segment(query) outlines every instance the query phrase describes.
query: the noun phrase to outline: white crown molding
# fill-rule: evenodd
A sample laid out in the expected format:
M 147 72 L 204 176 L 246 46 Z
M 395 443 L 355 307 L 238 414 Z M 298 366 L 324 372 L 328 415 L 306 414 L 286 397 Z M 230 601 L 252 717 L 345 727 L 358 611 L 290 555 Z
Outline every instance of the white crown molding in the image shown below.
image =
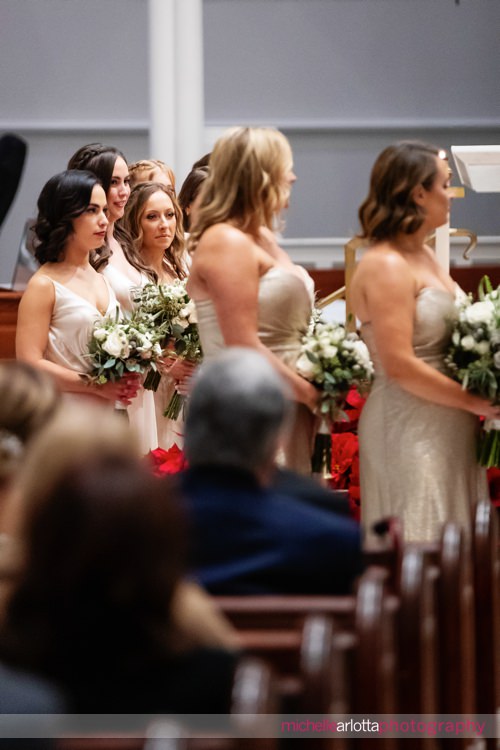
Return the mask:
M 315 134 L 322 133 L 372 133 L 392 131 L 439 130 L 458 130 L 465 132 L 492 130 L 500 131 L 500 120 L 496 118 L 445 118 L 409 119 L 403 118 L 371 119 L 318 119 L 302 120 L 285 118 L 270 122 L 265 120 L 240 120 L 221 123 L 207 121 L 204 129 L 206 141 L 212 144 L 226 128 L 237 125 L 259 126 L 272 126 L 289 133 Z M 119 132 L 145 134 L 149 133 L 150 124 L 148 119 L 96 120 L 35 119 L 20 118 L 13 120 L 0 120 L 0 131 L 8 131 L 46 134 L 65 132 Z

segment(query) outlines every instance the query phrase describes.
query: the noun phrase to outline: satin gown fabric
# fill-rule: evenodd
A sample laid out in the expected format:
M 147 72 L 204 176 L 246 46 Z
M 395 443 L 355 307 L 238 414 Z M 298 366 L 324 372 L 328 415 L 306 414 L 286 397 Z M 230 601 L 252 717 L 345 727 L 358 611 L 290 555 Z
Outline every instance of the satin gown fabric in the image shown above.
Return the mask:
M 261 341 L 277 356 L 293 370 L 300 352 L 302 336 L 306 333 L 310 321 L 314 296 L 314 284 L 310 276 L 304 271 L 303 280 L 291 271 L 278 266 L 273 266 L 260 278 L 258 300 L 258 334 Z M 303 474 L 311 474 L 311 459 L 316 418 L 304 404 L 296 404 L 296 414 L 290 441 L 281 458 L 280 463 Z M 213 302 L 209 298 L 196 302 L 199 329 L 204 358 L 209 359 L 226 346 L 224 341 Z
M 155 394 L 151 391 L 141 388 L 127 409 L 128 418 L 131 426 L 138 438 L 141 452 L 145 454 L 159 446 L 155 400 Z M 150 281 L 144 274 L 140 273 L 140 284 L 134 284 L 127 275 L 108 262 L 102 273 L 112 287 L 121 306 L 123 312 L 126 316 L 132 312 L 134 305 L 132 298 L 132 292 L 134 288 L 143 286 Z
M 433 541 L 439 539 L 443 522 L 452 520 L 469 530 L 471 505 L 479 499 L 489 498 L 485 471 L 476 464 L 476 439 L 479 420 L 472 414 L 462 410 L 439 405 L 411 394 L 385 375 L 379 360 L 371 324 L 362 324 L 361 331 L 375 365 L 375 382 L 362 412 L 359 427 L 361 495 L 361 519 L 369 540 L 374 522 L 389 515 L 399 516 L 403 521 L 405 539 L 409 541 Z M 445 373 L 444 358 L 450 339 L 450 322 L 456 314 L 453 295 L 441 289 L 428 287 L 421 290 L 416 299 L 413 344 L 416 355 L 432 367 Z
M 90 302 L 58 281 L 51 279 L 55 292 L 55 302 L 49 330 L 47 347 L 45 353 L 45 358 L 49 361 L 81 374 L 90 372 L 91 366 L 88 356 L 89 344 L 94 324 L 98 320 L 115 313 L 118 303 L 115 295 L 108 283 L 109 298 L 107 310 L 104 315 Z M 112 407 L 112 403 L 90 393 L 63 393 L 64 401 L 94 402 L 99 405 Z

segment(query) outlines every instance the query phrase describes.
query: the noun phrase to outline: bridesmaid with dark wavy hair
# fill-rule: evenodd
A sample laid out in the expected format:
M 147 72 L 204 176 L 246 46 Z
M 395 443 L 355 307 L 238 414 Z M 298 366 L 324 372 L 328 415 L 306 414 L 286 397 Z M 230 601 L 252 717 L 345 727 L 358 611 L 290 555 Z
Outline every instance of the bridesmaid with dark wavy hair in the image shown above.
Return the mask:
M 42 266 L 30 280 L 19 305 L 16 339 L 16 357 L 51 374 L 62 391 L 73 398 L 88 399 L 111 406 L 116 400 L 128 405 L 138 390 L 138 380 L 135 374 L 126 375 L 117 382 L 101 385 L 91 384 L 80 376 L 89 372 L 88 347 L 94 321 L 115 313 L 118 304 L 115 296 L 106 279 L 93 268 L 90 262 L 90 254 L 103 244 L 108 224 L 106 195 L 97 177 L 89 171 L 67 170 L 52 177 L 43 188 L 38 200 L 38 216 L 34 229 L 36 240 L 35 257 Z

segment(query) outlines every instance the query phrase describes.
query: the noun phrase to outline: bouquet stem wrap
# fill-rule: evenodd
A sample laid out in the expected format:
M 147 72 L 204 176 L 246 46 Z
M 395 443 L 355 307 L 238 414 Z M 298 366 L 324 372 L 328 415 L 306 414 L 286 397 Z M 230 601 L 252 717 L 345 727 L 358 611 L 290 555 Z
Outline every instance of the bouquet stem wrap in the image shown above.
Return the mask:
M 479 437 L 477 447 L 477 458 L 480 465 L 488 468 L 495 467 L 500 467 L 500 420 L 485 420 L 484 424 Z
M 143 383 L 143 388 L 146 390 L 150 390 L 156 392 L 160 383 L 161 379 L 161 373 L 157 370 L 150 369 L 147 373 Z
M 163 413 L 163 416 L 174 421 L 178 419 L 182 409 L 183 417 L 186 403 L 186 397 L 180 394 L 175 390 L 169 402 L 169 403 Z
M 325 480 L 331 478 L 331 463 L 332 455 L 331 446 L 332 442 L 331 437 L 331 426 L 328 418 L 322 416 L 319 428 L 316 434 L 313 452 L 311 462 L 312 473 L 318 475 Z

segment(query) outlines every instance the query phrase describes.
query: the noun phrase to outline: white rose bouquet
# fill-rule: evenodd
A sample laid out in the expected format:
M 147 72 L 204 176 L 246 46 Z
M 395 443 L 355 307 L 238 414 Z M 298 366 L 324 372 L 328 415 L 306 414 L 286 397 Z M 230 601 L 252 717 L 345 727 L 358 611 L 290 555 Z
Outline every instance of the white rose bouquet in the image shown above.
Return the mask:
M 479 301 L 473 302 L 471 294 L 458 302 L 458 314 L 452 331 L 451 342 L 445 361 L 450 375 L 466 389 L 494 402 L 498 402 L 500 394 L 500 288 L 493 289 L 489 278 L 485 276 L 480 282 L 478 294 Z M 478 460 L 481 465 L 488 467 L 500 467 L 500 422 L 496 420 L 485 420 L 478 442 Z
M 342 404 L 350 388 L 354 385 L 360 391 L 365 391 L 369 388 L 374 372 L 367 347 L 356 333 L 348 333 L 343 325 L 316 320 L 310 330 L 302 339 L 302 349 L 296 364 L 297 372 L 317 387 L 321 392 L 319 411 L 322 418 L 316 438 L 312 461 L 312 469 L 314 473 L 322 472 L 325 468 L 329 469 L 331 458 L 331 433 L 332 423 L 340 418 L 348 419 L 342 409 Z
M 115 318 L 108 317 L 95 323 L 90 340 L 88 355 L 92 369 L 82 377 L 91 382 L 102 384 L 120 379 L 124 374 L 133 372 L 147 374 L 151 371 L 155 372 L 157 368 L 157 362 L 162 353 L 160 342 L 163 337 L 163 333 L 160 329 L 149 326 L 142 320 L 134 318 L 121 319 L 117 308 Z
M 163 333 L 163 345 L 170 357 L 177 357 L 195 363 L 200 362 L 202 358 L 202 353 L 198 330 L 195 305 L 187 293 L 185 280 L 176 280 L 170 285 L 164 285 L 146 284 L 143 288 L 135 290 L 133 297 L 136 307 L 136 314 L 141 319 L 147 320 L 149 325 L 157 325 Z M 164 412 L 164 416 L 171 419 L 177 419 L 185 404 L 185 397 L 175 391 Z M 159 377 L 154 389 L 158 387 Z

